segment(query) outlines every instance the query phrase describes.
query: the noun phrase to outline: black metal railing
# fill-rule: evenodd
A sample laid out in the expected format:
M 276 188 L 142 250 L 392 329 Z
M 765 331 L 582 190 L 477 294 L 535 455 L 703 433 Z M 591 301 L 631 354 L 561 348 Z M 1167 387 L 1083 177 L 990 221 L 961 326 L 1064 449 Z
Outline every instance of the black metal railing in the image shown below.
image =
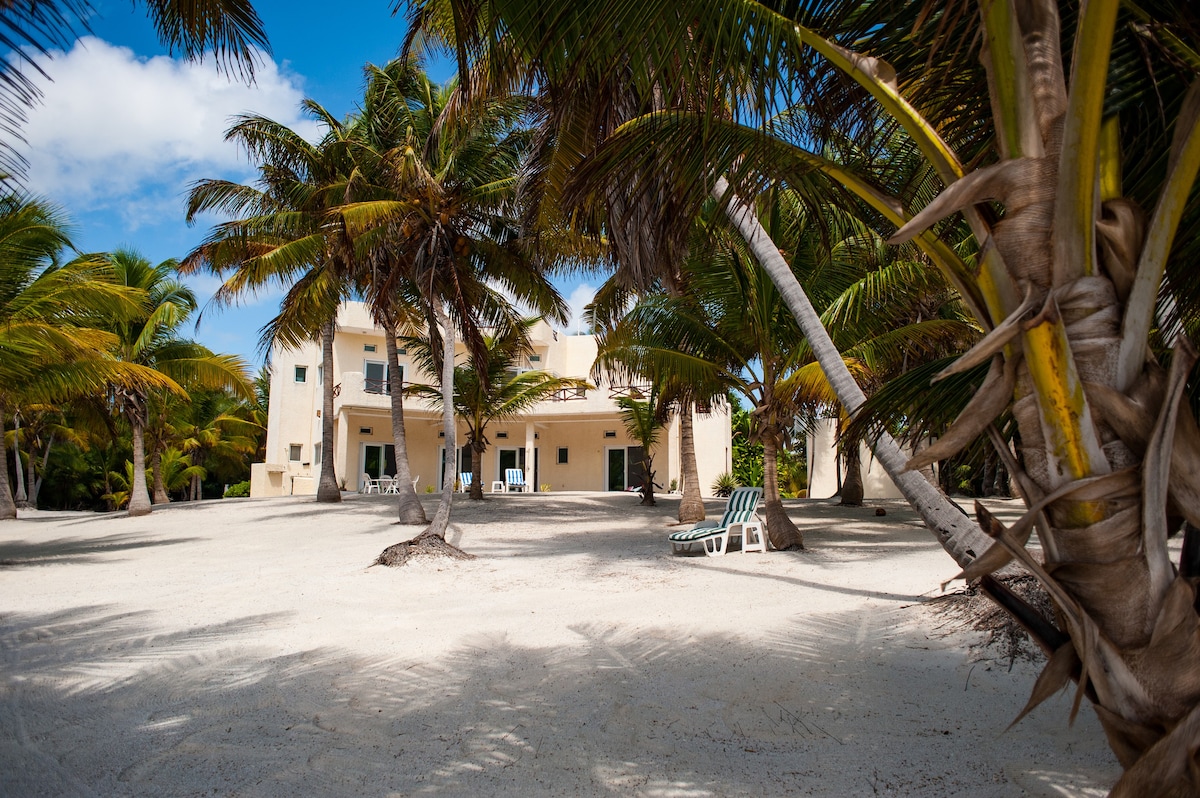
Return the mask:
M 366 378 L 364 381 L 364 390 L 366 393 L 386 395 L 390 394 L 390 385 L 388 379 L 376 378 Z

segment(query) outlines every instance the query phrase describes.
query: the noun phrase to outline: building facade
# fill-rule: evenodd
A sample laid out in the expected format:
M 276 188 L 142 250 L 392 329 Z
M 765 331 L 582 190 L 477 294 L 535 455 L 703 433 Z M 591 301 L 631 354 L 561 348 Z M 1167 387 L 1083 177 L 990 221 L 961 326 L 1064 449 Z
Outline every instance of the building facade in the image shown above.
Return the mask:
M 615 399 L 638 389 L 601 380 L 602 385 L 585 391 L 567 391 L 540 403 L 519 420 L 489 423 L 485 433 L 491 444 L 483 456 L 482 471 L 485 491 L 511 467 L 525 470 L 527 484 L 544 491 L 626 491 L 639 485 L 640 446 L 626 434 Z M 374 325 L 363 303 L 347 303 L 341 310 L 334 342 L 334 460 L 338 484 L 346 491 L 360 490 L 364 477 L 377 478 L 396 474 L 384 332 Z M 322 376 L 320 346 L 313 342 L 298 349 L 274 349 L 265 462 L 252 465 L 251 492 L 252 497 L 316 494 L 322 453 L 321 449 Z M 446 449 L 440 411 L 419 399 L 405 398 L 406 445 L 417 491 L 440 490 Z M 533 352 L 519 367 L 588 380 L 598 350 L 593 335 L 567 335 L 540 321 L 531 332 Z M 701 493 L 708 496 L 715 477 L 731 468 L 731 433 L 728 407 L 715 405 L 708 413 L 694 413 L 694 435 Z M 666 490 L 681 483 L 679 419 L 673 415 L 654 452 L 655 480 Z M 399 359 L 404 381 L 437 384 L 433 376 L 419 372 L 403 349 Z M 465 447 L 465 426 L 459 421 L 455 473 L 471 471 L 471 451 Z M 465 359 L 465 350 L 459 345 L 459 364 Z

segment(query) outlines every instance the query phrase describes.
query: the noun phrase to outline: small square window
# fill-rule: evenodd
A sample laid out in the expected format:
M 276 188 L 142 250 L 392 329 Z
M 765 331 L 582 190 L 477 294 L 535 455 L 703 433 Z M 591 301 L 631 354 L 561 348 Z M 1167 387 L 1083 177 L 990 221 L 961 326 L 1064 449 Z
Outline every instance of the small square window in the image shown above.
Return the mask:
M 616 438 L 616 431 L 615 430 L 611 431 L 604 431 L 604 438 Z
M 363 349 L 364 352 L 368 352 L 372 353 L 376 352 L 377 348 L 375 344 L 364 344 Z
M 308 366 L 295 366 L 294 379 L 295 383 L 305 383 L 307 380 L 307 376 Z
M 373 435 L 373 427 L 360 427 L 359 431 L 360 435 Z
M 302 459 L 302 444 L 291 444 L 289 447 L 289 461 L 298 462 Z
M 540 355 L 530 355 L 528 360 L 532 363 L 537 363 L 541 361 Z
M 496 438 L 499 439 L 507 439 L 508 437 L 508 433 L 506 432 L 497 432 L 496 434 Z
M 568 447 L 558 447 L 557 452 L 557 464 L 568 464 Z

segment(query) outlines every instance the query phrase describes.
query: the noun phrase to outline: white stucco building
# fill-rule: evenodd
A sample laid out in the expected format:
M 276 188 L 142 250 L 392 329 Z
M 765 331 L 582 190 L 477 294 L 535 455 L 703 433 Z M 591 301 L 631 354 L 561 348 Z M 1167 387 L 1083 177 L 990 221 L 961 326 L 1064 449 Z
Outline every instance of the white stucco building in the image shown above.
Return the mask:
M 503 480 L 505 468 L 524 468 L 528 484 L 552 490 L 626 490 L 637 482 L 635 463 L 640 459 L 640 446 L 625 433 L 614 397 L 626 386 L 605 384 L 583 393 L 571 391 L 541 403 L 518 421 L 489 423 L 486 433 L 491 443 L 482 460 L 485 491 L 493 480 Z M 333 455 L 338 482 L 346 490 L 358 490 L 364 473 L 374 478 L 396 473 L 384 335 L 361 303 L 346 303 L 339 314 L 333 357 L 335 380 Z M 313 343 L 296 350 L 276 349 L 272 352 L 272 375 L 265 462 L 252 466 L 251 493 L 254 497 L 315 494 L 321 459 L 321 361 L 319 345 Z M 440 411 L 412 398 L 405 400 L 405 430 L 411 468 L 420 493 L 430 486 L 440 490 L 445 452 Z M 591 335 L 566 335 L 539 321 L 530 334 L 534 351 L 521 368 L 546 370 L 556 375 L 588 379 L 598 349 Z M 723 406 L 693 416 L 701 493 L 708 496 L 715 476 L 731 469 L 731 439 L 729 409 Z M 654 457 L 655 481 L 668 490 L 673 479 L 681 483 L 679 420 L 675 416 L 661 436 Z M 406 352 L 399 356 L 405 382 L 436 383 L 430 375 L 417 372 Z M 470 450 L 464 452 L 465 428 L 460 421 L 456 472 L 470 471 Z M 466 354 L 459 344 L 460 363 Z

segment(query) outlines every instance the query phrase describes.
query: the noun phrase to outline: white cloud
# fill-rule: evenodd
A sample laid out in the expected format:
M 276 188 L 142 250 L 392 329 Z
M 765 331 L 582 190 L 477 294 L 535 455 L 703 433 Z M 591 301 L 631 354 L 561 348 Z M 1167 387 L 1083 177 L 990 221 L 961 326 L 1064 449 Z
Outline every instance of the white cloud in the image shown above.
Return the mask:
M 585 283 L 581 283 L 572 291 L 567 300 L 570 311 L 570 317 L 567 325 L 563 328 L 565 332 L 572 334 L 579 332 L 586 332 L 590 331 L 590 326 L 583 321 L 584 308 L 593 301 L 597 288 Z
M 169 202 L 172 214 L 182 214 L 182 197 L 190 180 L 211 177 L 243 179 L 252 173 L 243 153 L 223 138 L 232 116 L 250 111 L 273 118 L 311 137 L 316 135 L 316 124 L 299 116 L 298 107 L 303 97 L 298 77 L 282 73 L 274 62 L 264 59 L 253 86 L 220 75 L 211 63 L 193 63 L 160 56 L 147 59 L 93 37 L 84 37 L 68 52 L 40 62 L 53 80 L 41 84 L 45 100 L 31 111 L 23 132 L 28 140 L 29 188 L 73 207 L 117 207 L 122 205 L 127 224 L 133 227 L 161 212 Z

